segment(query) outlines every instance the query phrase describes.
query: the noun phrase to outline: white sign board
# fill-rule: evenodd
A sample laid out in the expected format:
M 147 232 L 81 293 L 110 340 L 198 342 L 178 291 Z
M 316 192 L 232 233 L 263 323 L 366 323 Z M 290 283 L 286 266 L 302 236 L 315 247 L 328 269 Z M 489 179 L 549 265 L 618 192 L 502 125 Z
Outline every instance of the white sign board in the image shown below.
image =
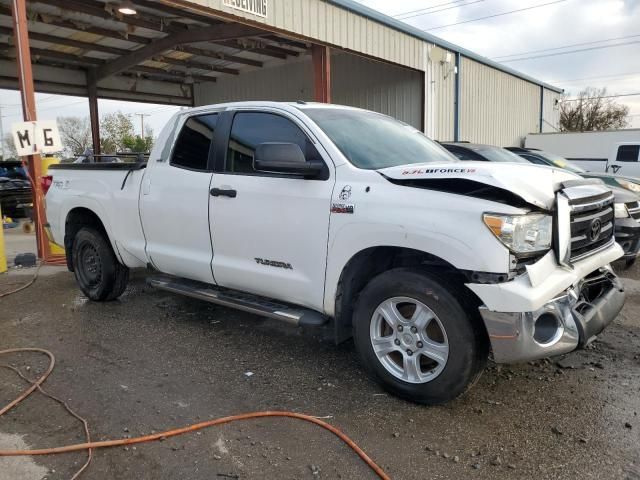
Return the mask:
M 56 121 L 36 121 L 34 122 L 28 122 L 14 123 L 12 126 L 12 132 L 15 146 L 18 156 L 24 156 L 43 153 L 54 153 L 63 149 Z
M 224 0 L 224 5 L 245 12 L 262 17 L 267 17 L 267 0 Z

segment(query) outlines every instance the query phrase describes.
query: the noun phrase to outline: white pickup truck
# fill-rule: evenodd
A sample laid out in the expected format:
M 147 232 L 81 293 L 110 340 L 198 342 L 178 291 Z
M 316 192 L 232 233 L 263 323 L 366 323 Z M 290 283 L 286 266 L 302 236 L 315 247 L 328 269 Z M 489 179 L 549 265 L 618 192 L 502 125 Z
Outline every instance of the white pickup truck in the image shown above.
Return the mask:
M 389 117 L 364 110 L 320 104 L 253 102 L 210 106 L 182 111 L 174 116 L 161 133 L 147 163 L 64 164 L 51 167 L 52 181 L 46 197 L 48 224 L 53 241 L 65 247 L 68 265 L 83 292 L 93 301 L 115 300 L 126 288 L 130 268 L 145 267 L 156 272 L 148 281 L 157 288 L 301 325 L 332 325 L 337 343 L 353 337 L 364 368 L 388 391 L 419 403 L 443 403 L 461 394 L 479 377 L 491 352 L 496 362 L 519 362 L 570 352 L 591 342 L 620 312 L 626 294 L 608 264 L 624 253 L 613 237 L 613 194 L 602 184 L 547 167 L 481 162 L 460 162 L 420 132 Z

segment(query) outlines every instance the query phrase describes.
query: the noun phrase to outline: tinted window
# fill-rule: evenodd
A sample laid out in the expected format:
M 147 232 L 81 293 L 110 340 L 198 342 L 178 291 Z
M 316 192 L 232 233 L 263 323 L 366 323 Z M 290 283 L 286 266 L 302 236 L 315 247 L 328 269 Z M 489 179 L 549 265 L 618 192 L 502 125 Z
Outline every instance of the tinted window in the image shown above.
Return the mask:
M 534 164 L 547 166 L 551 166 L 553 164 L 550 162 L 548 162 L 541 159 L 533 155 L 524 154 L 520 154 L 521 157 L 529 161 Z
M 480 147 L 474 148 L 474 151 L 488 160 L 494 162 L 526 163 L 530 163 L 528 161 L 522 158 L 514 153 L 507 150 L 499 147 L 487 146 Z
M 323 130 L 347 159 L 358 168 L 367 169 L 378 169 L 396 166 L 429 162 L 453 163 L 458 160 L 437 144 L 412 127 L 388 116 L 366 111 L 334 108 L 306 108 L 302 110 Z
M 455 146 L 449 145 L 443 145 L 445 149 L 446 149 L 453 154 L 460 160 L 465 161 L 486 161 L 486 159 L 482 157 L 467 149 Z
M 230 135 L 225 168 L 227 172 L 252 174 L 257 172 L 254 168 L 254 156 L 257 146 L 266 142 L 274 142 L 293 143 L 299 145 L 307 160 L 323 160 L 312 143 L 301 129 L 291 121 L 281 116 L 269 113 L 247 112 L 240 112 L 235 115 Z
M 617 154 L 616 161 L 623 162 L 634 162 L 638 161 L 640 150 L 640 145 L 623 145 L 619 146 Z
M 218 114 L 207 114 L 198 116 L 190 117 L 185 123 L 179 135 L 174 148 L 171 164 L 180 167 L 197 170 L 207 170 L 208 157 L 218 116 Z

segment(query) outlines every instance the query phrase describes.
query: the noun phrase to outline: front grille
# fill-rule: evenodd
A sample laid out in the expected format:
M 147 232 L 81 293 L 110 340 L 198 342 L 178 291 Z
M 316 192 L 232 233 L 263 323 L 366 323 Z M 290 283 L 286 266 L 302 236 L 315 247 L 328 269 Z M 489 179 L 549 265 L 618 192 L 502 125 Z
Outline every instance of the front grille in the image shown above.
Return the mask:
M 640 202 L 636 201 L 627 203 L 626 204 L 627 209 L 631 217 L 637 220 L 640 220 Z
M 595 200 L 591 199 L 583 201 L 580 199 L 571 202 L 570 224 L 571 238 L 571 253 L 570 260 L 574 261 L 587 256 L 612 242 L 614 233 L 614 216 L 613 195 L 608 198 Z

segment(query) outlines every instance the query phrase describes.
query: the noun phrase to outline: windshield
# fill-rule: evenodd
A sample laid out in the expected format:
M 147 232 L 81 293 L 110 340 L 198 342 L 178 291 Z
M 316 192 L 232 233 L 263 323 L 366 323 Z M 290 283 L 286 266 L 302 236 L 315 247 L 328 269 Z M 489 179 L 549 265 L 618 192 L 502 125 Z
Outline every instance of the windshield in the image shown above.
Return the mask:
M 390 117 L 366 111 L 331 108 L 310 108 L 303 110 L 325 133 L 352 164 L 361 169 L 378 169 L 409 164 L 428 163 L 448 163 L 459 162 L 456 158 L 437 144 L 412 127 Z
M 563 157 L 555 154 L 543 151 L 534 151 L 532 152 L 543 157 L 553 164 L 554 166 L 565 169 L 574 173 L 584 173 L 587 171 L 580 167 L 570 162 Z
M 485 146 L 480 147 L 471 149 L 476 152 L 480 155 L 485 158 L 489 161 L 496 162 L 525 163 L 531 163 L 519 156 L 505 149 L 499 147 Z

